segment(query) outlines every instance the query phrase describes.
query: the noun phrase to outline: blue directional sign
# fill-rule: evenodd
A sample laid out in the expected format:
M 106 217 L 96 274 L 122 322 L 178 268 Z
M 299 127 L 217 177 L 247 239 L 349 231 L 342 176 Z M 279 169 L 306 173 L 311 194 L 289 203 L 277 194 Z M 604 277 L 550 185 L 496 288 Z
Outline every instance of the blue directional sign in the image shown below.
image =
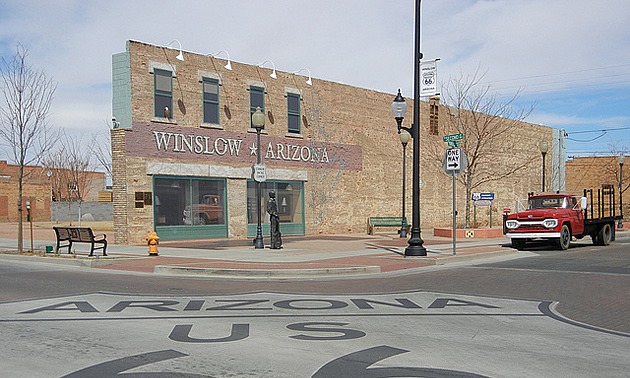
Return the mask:
M 472 200 L 475 201 L 493 201 L 495 197 L 495 194 L 493 193 L 473 193 L 472 196 Z

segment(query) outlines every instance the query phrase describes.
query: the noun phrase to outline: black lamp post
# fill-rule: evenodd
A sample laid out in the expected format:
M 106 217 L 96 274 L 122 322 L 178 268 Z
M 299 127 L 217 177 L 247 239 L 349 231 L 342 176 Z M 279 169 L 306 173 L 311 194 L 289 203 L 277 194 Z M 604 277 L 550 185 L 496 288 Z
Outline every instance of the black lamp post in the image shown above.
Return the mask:
M 264 245 L 263 241 L 261 221 L 261 212 L 262 190 L 261 182 L 258 180 L 256 180 L 256 189 L 257 211 L 257 232 L 254 244 L 256 249 L 264 249 Z M 256 130 L 257 134 L 257 165 L 260 165 L 261 160 L 260 139 L 260 134 L 265 124 L 265 115 L 261 111 L 260 107 L 257 107 L 255 112 L 251 116 L 253 125 Z
M 619 201 L 620 205 L 620 215 L 623 216 L 622 195 L 623 172 L 623 165 L 625 161 L 625 155 L 621 152 L 618 158 L 618 161 L 620 168 L 619 193 L 620 199 Z M 623 223 L 621 219 L 619 219 L 617 227 L 619 229 L 623 228 Z
M 406 194 L 405 196 L 406 170 L 406 146 L 412 136 L 405 130 L 400 130 L 399 133 L 400 140 L 403 148 L 402 171 L 402 221 L 401 219 L 402 224 L 400 232 L 400 238 L 406 238 L 407 236 L 406 228 L 405 207 L 405 202 Z
M 398 127 L 398 131 L 401 135 L 401 143 L 402 141 L 402 133 L 405 132 L 410 134 L 414 141 L 413 156 L 413 171 L 412 220 L 411 237 L 408 242 L 408 246 L 405 250 L 405 256 L 426 256 L 427 252 L 423 245 L 424 241 L 421 238 L 419 196 L 420 192 L 419 183 L 419 128 L 414 126 L 418 123 L 419 117 L 419 82 L 416 80 L 416 97 L 414 100 L 414 125 L 410 128 L 402 126 L 402 122 L 407 109 L 407 105 L 399 89 L 397 95 L 392 104 L 391 108 Z M 420 61 L 418 59 L 418 64 L 415 71 L 415 78 L 418 79 Z M 404 227 L 404 194 L 403 196 L 403 229 Z M 416 35 L 416 44 L 419 44 L 419 35 Z M 417 25 L 419 28 L 419 16 L 417 16 Z M 419 0 L 417 3 L 419 9 Z M 415 51 L 418 51 L 419 45 Z M 422 54 L 416 54 L 417 57 Z
M 421 60 L 423 56 L 421 52 L 421 0 L 416 0 L 415 5 L 415 32 L 414 55 L 414 109 L 413 126 L 410 128 L 405 128 L 401 126 L 403 116 L 406 109 L 406 105 L 402 106 L 403 100 L 399 90 L 398 95 L 391 106 L 398 124 L 398 128 L 410 132 L 413 139 L 413 170 L 412 221 L 411 236 L 408 242 L 408 246 L 405 250 L 405 256 L 426 256 L 427 252 L 423 244 L 424 242 L 421 237 L 420 220 L 420 142 L 419 134 L 420 114 L 420 70 Z M 403 112 L 398 114 L 394 110 L 400 106 Z
M 540 150 L 542 155 L 542 191 L 544 194 L 545 190 L 545 158 L 547 153 L 549 149 L 549 145 L 547 141 L 546 140 L 542 140 L 539 145 Z

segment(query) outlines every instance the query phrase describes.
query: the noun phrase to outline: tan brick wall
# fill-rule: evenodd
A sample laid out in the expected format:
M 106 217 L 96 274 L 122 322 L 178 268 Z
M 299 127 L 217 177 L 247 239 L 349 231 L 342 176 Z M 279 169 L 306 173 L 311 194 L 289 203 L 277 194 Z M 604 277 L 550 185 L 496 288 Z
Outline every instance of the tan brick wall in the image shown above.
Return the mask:
M 125 153 L 125 129 L 113 129 L 111 133 L 112 163 L 112 172 L 113 180 L 112 185 L 113 207 L 113 220 L 115 233 L 114 242 L 119 244 L 128 243 L 129 237 L 128 227 L 129 221 L 127 217 L 129 208 L 127 200 L 127 183 L 129 178 L 127 176 L 127 159 Z
M 134 124 L 169 125 L 153 118 L 153 75 L 149 73 L 150 61 L 175 64 L 177 74 L 173 81 L 173 118 L 178 128 L 200 129 L 202 118 L 202 94 L 197 70 L 215 72 L 221 76 L 220 99 L 220 120 L 223 131 L 247 135 L 250 123 L 248 81 L 264 82 L 266 86 L 265 102 L 267 115 L 265 136 L 284 139 L 290 143 L 293 138 L 287 138 L 286 87 L 302 90 L 301 112 L 307 119 L 307 124 L 302 123 L 302 141 L 325 141 L 331 145 L 341 144 L 360 147 L 360 153 L 343 152 L 343 158 L 354 164 L 360 164 L 360 170 L 319 169 L 308 166 L 287 168 L 277 161 L 267 161 L 267 166 L 308 171 L 308 181 L 304 184 L 306 234 L 366 232 L 366 219 L 371 216 L 399 216 L 401 212 L 402 151 L 391 109 L 393 95 L 316 79 L 311 87 L 305 84 L 305 77 L 279 71 L 277 81 L 269 77 L 270 69 L 232 62 L 233 71 L 224 70 L 224 60 L 186 53 L 184 63 L 175 59 L 177 51 L 134 42 L 130 42 L 132 97 L 132 117 Z M 543 134 L 551 138 L 552 128 L 523 123 L 495 149 L 495 164 L 500 165 L 511 160 L 525 161 L 529 165 L 517 175 L 479 186 L 475 191 L 496 193 L 494 224 L 499 225 L 502 207 L 513 208 L 515 201 L 540 188 L 541 160 L 538 144 Z M 147 157 L 124 156 L 124 130 L 115 130 L 112 137 L 114 180 L 114 213 L 116 220 L 117 242 L 139 242 L 153 226 L 151 209 L 134 209 L 134 191 L 152 191 L 152 179 L 146 172 Z M 422 228 L 451 225 L 451 179 L 442 171 L 439 159 L 446 147 L 441 138 L 449 133 L 440 122 L 439 135 L 429 136 L 429 104 L 421 102 L 421 206 Z M 244 238 L 246 231 L 246 184 L 244 179 L 227 179 L 229 237 Z M 407 147 L 407 217 L 411 219 L 412 197 L 412 140 Z M 464 187 L 457 183 L 457 209 L 462 220 L 465 204 Z M 325 192 L 329 200 L 325 205 L 313 200 L 314 194 Z M 413 117 L 412 101 L 408 100 L 409 108 L 403 125 L 409 126 Z M 183 159 L 162 159 L 156 156 L 153 161 L 200 163 Z M 319 215 L 323 215 L 322 223 L 313 221 Z M 208 162 L 219 165 L 230 162 Z M 249 166 L 239 162 L 236 166 Z
M 620 168 L 617 156 L 599 156 L 597 157 L 576 157 L 566 162 L 567 175 L 566 186 L 567 191 L 583 194 L 583 189 L 600 189 L 606 186 L 612 186 L 616 194 L 616 201 L 619 201 L 619 190 Z M 623 182 L 622 189 L 624 194 L 623 201 L 623 214 L 626 219 L 630 216 L 630 199 L 627 195 L 628 182 L 630 181 L 630 171 L 627 167 L 628 165 L 624 163 Z

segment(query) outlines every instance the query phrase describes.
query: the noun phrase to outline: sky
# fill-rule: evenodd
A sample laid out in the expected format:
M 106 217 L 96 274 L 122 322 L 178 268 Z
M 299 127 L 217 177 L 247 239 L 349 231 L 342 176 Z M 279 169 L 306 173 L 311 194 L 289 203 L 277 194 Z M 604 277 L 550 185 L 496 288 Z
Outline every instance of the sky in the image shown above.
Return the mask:
M 111 55 L 124 51 L 127 39 L 164 46 L 176 38 L 185 51 L 210 55 L 226 49 L 233 61 L 255 65 L 270 59 L 279 71 L 293 72 L 306 67 L 313 77 L 392 94 L 392 100 L 399 87 L 405 97 L 413 98 L 414 10 L 415 2 L 411 0 L 121 0 L 0 0 L 0 58 L 10 59 L 19 43 L 28 49 L 27 64 L 42 70 L 58 84 L 49 121 L 70 135 L 88 139 L 91 134 L 105 135 L 111 121 Z M 438 90 L 451 78 L 468 77 L 478 71 L 484 73 L 481 83 L 500 99 L 520 93 L 516 108 L 536 107 L 525 121 L 566 130 L 568 157 L 601 155 L 630 150 L 630 2 L 623 0 L 424 0 L 421 6 L 422 49 L 425 59 L 438 58 Z M 4 145 L 0 150 L 0 160 L 12 160 Z

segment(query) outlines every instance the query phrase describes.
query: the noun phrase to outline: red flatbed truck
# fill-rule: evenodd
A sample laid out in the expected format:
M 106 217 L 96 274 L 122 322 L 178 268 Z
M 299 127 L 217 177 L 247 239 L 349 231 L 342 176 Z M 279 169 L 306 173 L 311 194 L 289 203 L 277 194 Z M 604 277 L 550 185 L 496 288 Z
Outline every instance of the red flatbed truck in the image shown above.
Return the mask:
M 542 239 L 554 243 L 558 248 L 564 250 L 568 249 L 573 237 L 580 239 L 586 236 L 590 236 L 596 245 L 608 245 L 615 240 L 615 223 L 622 219 L 621 206 L 615 203 L 615 192 L 613 188 L 603 189 L 585 189 L 582 196 L 571 194 L 552 194 L 530 195 L 527 201 L 527 210 L 508 215 L 504 227 L 507 237 L 511 239 L 512 247 L 522 251 L 530 240 Z

